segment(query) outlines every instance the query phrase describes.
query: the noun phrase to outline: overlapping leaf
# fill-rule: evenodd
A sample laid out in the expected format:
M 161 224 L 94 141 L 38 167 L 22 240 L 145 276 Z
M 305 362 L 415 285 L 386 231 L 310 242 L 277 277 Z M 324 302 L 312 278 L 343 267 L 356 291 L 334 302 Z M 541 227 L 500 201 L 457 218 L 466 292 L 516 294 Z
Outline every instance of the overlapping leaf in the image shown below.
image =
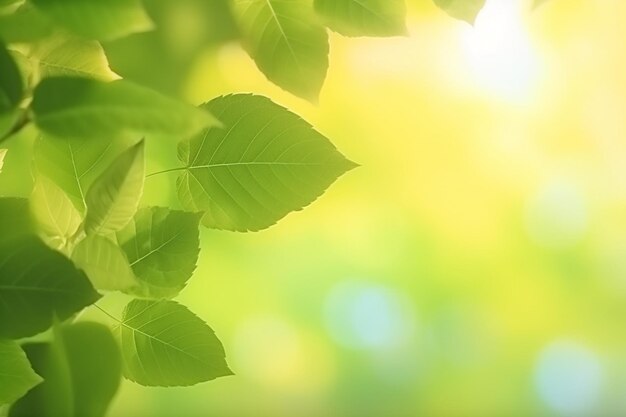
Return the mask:
M 0 114 L 7 113 L 16 108 L 19 104 L 22 98 L 23 92 L 23 84 L 19 70 L 13 58 L 4 45 L 0 41 Z
M 244 46 L 259 68 L 269 80 L 286 90 L 309 100 L 316 100 L 324 81 L 328 67 L 328 56 L 329 48 L 327 35 L 324 28 L 316 21 L 311 4 L 308 0 L 234 0 L 235 12 L 240 28 Z
M 101 324 L 84 322 L 56 329 L 53 343 L 40 343 L 26 344 L 24 348 L 36 371 L 44 377 L 45 381 L 30 391 L 11 408 L 9 417 L 104 417 L 109 405 L 119 386 L 121 378 L 121 359 L 119 349 L 109 329 Z
M 315 10 L 320 14 L 331 29 L 346 36 L 376 36 L 381 37 L 402 35 L 407 33 L 405 22 L 406 11 L 405 0 L 315 0 Z
M 154 298 L 170 297 L 176 295 L 184 286 L 195 270 L 199 251 L 199 225 L 200 215 L 193 213 L 171 210 L 166 208 L 154 207 L 140 210 L 126 228 L 117 233 L 118 242 L 126 254 L 140 286 L 131 289 L 133 293 L 139 296 Z
M 153 24 L 143 8 L 141 0 L 30 0 L 41 12 L 46 14 L 51 20 L 73 32 L 88 39 L 105 40 L 112 40 L 133 33 L 146 31 L 153 28 Z
M 116 232 L 126 226 L 136 212 L 143 192 L 145 173 L 144 140 L 142 140 L 119 156 L 94 182 L 86 196 L 87 213 L 84 222 L 84 229 L 87 234 L 98 234 L 105 235 Z
M 260 96 L 242 94 L 220 97 L 204 105 L 217 115 L 224 124 L 224 129 L 212 128 L 179 145 L 179 158 L 185 163 L 185 169 L 177 183 L 180 200 L 189 211 L 206 211 L 203 222 L 208 227 L 238 231 L 256 231 L 269 227 L 291 211 L 298 210 L 309 204 L 319 196 L 341 175 L 356 166 L 336 150 L 329 140 L 312 128 L 308 123 L 289 111 Z
M 0 338 L 19 338 L 31 336 L 47 329 L 55 316 L 63 320 L 96 301 L 99 297 L 84 273 L 76 268 L 71 261 L 58 252 L 51 249 L 34 236 L 0 242 L 0 324 Z
M 53 26 L 50 21 L 29 3 L 25 3 L 12 13 L 0 15 L 0 38 L 9 43 L 30 42 L 44 38 L 53 32 Z
M 435 4 L 451 16 L 457 19 L 465 20 L 470 23 L 474 22 L 478 14 L 485 4 L 486 0 L 434 0 Z
M 233 374 L 226 364 L 224 349 L 211 328 L 185 307 L 173 301 L 158 301 L 132 300 L 125 309 L 118 334 L 121 345 L 125 377 L 140 384 L 148 386 L 187 386 Z
M 32 105 L 36 124 L 42 131 L 58 137 L 111 139 L 125 132 L 137 136 L 155 136 L 188 137 L 205 127 L 219 124 L 211 114 L 185 103 L 164 96 L 154 91 L 123 80 L 119 80 L 108 83 L 92 79 L 69 77 L 52 77 L 43 80 L 36 88 Z
M 0 340 L 0 405 L 12 403 L 24 395 L 29 390 L 42 381 L 42 378 L 34 372 L 23 350 L 16 342 L 8 340 Z
M 36 224 L 29 209 L 29 200 L 21 198 L 0 198 L 0 243 L 10 241 L 35 234 L 37 230 Z

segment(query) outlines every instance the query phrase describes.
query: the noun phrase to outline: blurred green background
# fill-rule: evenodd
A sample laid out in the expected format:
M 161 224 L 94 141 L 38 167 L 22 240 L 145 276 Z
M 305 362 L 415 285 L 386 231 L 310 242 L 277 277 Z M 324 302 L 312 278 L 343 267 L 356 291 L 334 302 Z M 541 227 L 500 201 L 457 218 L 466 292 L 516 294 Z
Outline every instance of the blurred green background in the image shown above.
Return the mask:
M 199 104 L 230 91 L 264 94 L 304 117 L 362 167 L 341 178 L 322 198 L 302 212 L 292 214 L 266 232 L 242 234 L 203 230 L 200 262 L 194 277 L 178 299 L 212 326 L 224 344 L 235 375 L 191 388 L 144 388 L 125 380 L 109 414 L 113 417 L 359 417 L 626 416 L 626 46 L 626 2 L 619 0 L 550 0 L 531 13 L 528 1 L 488 0 L 474 27 L 448 17 L 428 0 L 410 0 L 409 37 L 382 39 L 346 38 L 331 33 L 331 66 L 318 106 L 299 100 L 267 82 L 235 40 L 236 32 L 224 11 L 224 3 L 216 0 L 148 0 L 148 5 L 161 30 L 105 45 L 114 70 L 126 77 Z M 149 178 L 144 204 L 175 204 L 175 174 Z M 148 144 L 149 172 L 177 166 L 174 142 Z M 4 171 L 27 169 L 23 147 L 13 140 Z M 4 194 L 27 194 L 24 187 L 0 175 L 0 188 Z M 104 299 L 102 305 L 118 316 L 125 299 Z M 90 310 L 82 317 L 106 320 L 99 312 Z

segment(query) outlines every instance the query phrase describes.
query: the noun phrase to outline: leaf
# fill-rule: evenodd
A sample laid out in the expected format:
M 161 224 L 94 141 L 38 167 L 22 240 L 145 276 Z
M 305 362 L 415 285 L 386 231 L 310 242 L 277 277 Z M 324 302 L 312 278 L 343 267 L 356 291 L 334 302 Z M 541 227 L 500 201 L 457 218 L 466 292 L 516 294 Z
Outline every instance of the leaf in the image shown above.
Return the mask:
M 0 36 L 6 43 L 14 43 L 29 42 L 44 38 L 52 33 L 53 29 L 51 22 L 29 3 L 25 3 L 14 12 L 9 14 L 0 15 Z
M 126 226 L 137 211 L 140 199 L 143 192 L 145 175 L 144 140 L 141 141 L 123 153 L 96 179 L 86 195 L 87 212 L 84 222 L 84 229 L 87 234 L 98 234 L 105 235 L 116 232 Z
M 117 233 L 118 242 L 128 257 L 135 275 L 140 282 L 140 286 L 132 289 L 132 293 L 138 296 L 152 298 L 174 297 L 184 286 L 195 270 L 199 252 L 199 214 L 172 210 L 165 208 L 153 207 L 140 210 L 126 228 Z
M 323 17 L 330 29 L 347 36 L 375 36 L 382 37 L 404 35 L 408 32 L 405 23 L 406 9 L 405 0 L 315 0 L 315 9 L 319 15 Z
M 58 24 L 85 38 L 99 40 L 110 40 L 134 33 L 147 31 L 153 29 L 153 24 L 143 8 L 141 1 L 136 0 L 31 0 L 32 4 Z
M 295 114 L 263 97 L 243 94 L 218 97 L 204 106 L 218 115 L 225 125 L 224 129 L 208 129 L 197 136 L 179 145 L 179 157 L 185 164 L 184 172 L 177 181 L 179 197 L 184 207 L 191 211 L 207 211 L 202 222 L 208 227 L 238 231 L 256 231 L 267 228 L 292 211 L 301 209 L 315 200 L 332 183 L 342 174 L 356 166 L 340 154 L 328 140 Z
M 160 301 L 132 300 L 125 309 L 118 333 L 122 351 L 124 377 L 145 386 L 188 386 L 233 374 L 226 364 L 224 349 L 211 328 L 185 307 L 173 301 Z
M 58 138 L 51 136 L 43 136 L 38 139 L 35 145 L 34 156 L 37 171 L 53 181 L 66 193 L 74 205 L 80 212 L 84 212 L 86 208 L 85 195 L 93 183 L 118 156 L 134 142 L 122 137 L 117 137 L 106 139 L 86 139 Z
M 9 241 L 31 235 L 36 234 L 36 226 L 29 209 L 29 200 L 21 198 L 0 198 L 0 244 L 4 242 Z
M 21 348 L 16 342 L 7 340 L 0 340 L 0 404 L 9 404 L 14 402 L 25 394 L 29 390 L 42 381 L 42 378 L 34 372 L 25 354 Z
M 4 164 L 4 160 L 6 156 L 8 150 L 6 149 L 0 149 L 0 173 L 2 173 L 2 171 Z
M 57 76 L 72 76 L 92 78 L 104 81 L 114 80 L 120 78 L 110 68 L 102 46 L 97 42 L 64 35 L 58 35 L 33 45 L 29 57 L 38 63 L 41 78 Z
M 471 24 L 473 24 L 478 14 L 485 4 L 486 0 L 433 0 L 436 5 L 454 18 L 464 20 Z
M 23 82 L 18 68 L 13 58 L 6 48 L 5 45 L 0 42 L 0 114 L 8 113 L 19 105 L 22 99 L 23 91 Z
M 75 268 L 72 262 L 59 253 L 49 248 L 36 237 L 28 237 L 17 240 L 5 241 L 0 244 L 0 324 L 0 338 L 21 338 L 34 335 L 49 328 L 55 316 L 63 320 L 93 303 L 100 297 L 83 272 Z
M 44 343 L 28 344 L 24 346 L 28 356 L 35 368 L 46 380 L 36 387 L 14 405 L 10 411 L 10 417 L 104 417 L 110 403 L 118 389 L 121 379 L 121 355 L 115 339 L 108 328 L 98 323 L 83 322 L 76 324 L 55 328 L 53 343 Z
M 136 136 L 149 135 L 162 135 L 176 137 L 189 137 L 203 128 L 219 124 L 207 111 L 203 111 L 185 103 L 166 97 L 149 89 L 121 80 L 107 83 L 92 79 L 68 77 L 52 77 L 43 80 L 35 90 L 32 106 L 37 126 L 44 132 L 60 137 L 104 139 L 117 136 L 125 132 Z
M 74 235 L 80 225 L 82 220 L 80 214 L 65 193 L 52 181 L 40 175 L 36 180 L 32 195 L 30 201 L 30 208 L 34 218 L 37 222 L 41 231 L 49 238 L 56 242 L 61 246 L 65 245 L 70 237 Z
M 327 32 L 316 20 L 311 4 L 308 0 L 234 0 L 236 17 L 238 21 L 244 46 L 259 68 L 269 80 L 284 89 L 303 98 L 316 101 L 327 73 L 329 48 Z
M 138 284 L 126 256 L 118 246 L 108 238 L 96 235 L 87 236 L 87 237 L 77 244 L 72 254 L 72 259 L 79 268 L 84 270 L 94 287 L 102 290 L 121 291 L 128 290 Z

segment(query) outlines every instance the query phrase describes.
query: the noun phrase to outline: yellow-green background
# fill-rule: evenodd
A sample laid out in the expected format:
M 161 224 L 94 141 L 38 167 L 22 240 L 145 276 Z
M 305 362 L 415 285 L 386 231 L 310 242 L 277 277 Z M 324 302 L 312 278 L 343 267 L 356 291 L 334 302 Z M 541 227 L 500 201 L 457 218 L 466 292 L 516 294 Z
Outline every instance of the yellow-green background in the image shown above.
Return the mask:
M 345 38 L 331 33 L 330 69 L 318 105 L 302 101 L 269 84 L 236 42 L 208 49 L 196 61 L 182 88 L 187 99 L 197 104 L 229 91 L 262 93 L 304 117 L 361 167 L 340 178 L 319 201 L 261 233 L 241 234 L 204 230 L 198 270 L 178 299 L 211 325 L 223 342 L 234 376 L 188 388 L 144 388 L 125 380 L 109 414 L 113 417 L 365 417 L 626 416 L 626 2 L 619 0 L 551 0 L 531 13 L 526 1 L 490 0 L 474 27 L 448 17 L 427 0 L 412 0 L 409 9 L 409 36 L 386 39 Z M 176 175 L 150 178 L 144 204 L 171 204 Z M 151 171 L 172 167 L 175 145 L 152 145 Z M 175 28 L 193 27 L 192 15 L 171 16 Z M 124 299 L 111 298 L 101 304 L 117 316 Z M 107 320 L 95 310 L 83 317 Z M 7 170 L 19 156 L 7 156 Z

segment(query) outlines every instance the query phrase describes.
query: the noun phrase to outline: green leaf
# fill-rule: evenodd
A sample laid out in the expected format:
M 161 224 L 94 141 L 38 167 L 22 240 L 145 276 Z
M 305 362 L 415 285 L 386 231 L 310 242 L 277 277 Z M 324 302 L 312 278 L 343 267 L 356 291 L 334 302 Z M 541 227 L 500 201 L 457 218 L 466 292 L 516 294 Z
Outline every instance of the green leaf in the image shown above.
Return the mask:
M 318 14 L 323 17 L 329 28 L 346 36 L 376 36 L 381 37 L 406 35 L 407 31 L 405 23 L 406 7 L 404 0 L 315 0 L 315 8 Z
M 116 232 L 128 224 L 136 212 L 143 192 L 145 175 L 144 140 L 141 140 L 118 157 L 101 176 L 96 179 L 86 195 L 87 212 L 84 222 L 84 229 L 87 234 L 98 234 L 105 235 Z
M 118 335 L 122 351 L 124 377 L 146 386 L 188 386 L 233 374 L 226 364 L 224 349 L 211 328 L 185 307 L 173 301 L 159 301 L 133 300 L 125 308 Z
M 356 166 L 336 150 L 328 140 L 295 114 L 263 97 L 243 94 L 218 97 L 204 106 L 219 115 L 225 126 L 224 130 L 211 128 L 179 145 L 179 157 L 185 164 L 185 170 L 178 180 L 178 193 L 183 206 L 192 211 L 207 211 L 202 222 L 208 227 L 238 231 L 256 231 L 269 227 L 291 211 L 298 210 L 314 201 L 338 177 Z
M 16 342 L 7 340 L 0 340 L 0 404 L 9 404 L 14 402 L 25 394 L 29 390 L 42 381 L 42 378 L 34 372 L 25 354 L 21 348 Z
M 57 34 L 56 36 L 47 39 L 34 45 L 30 52 L 29 57 L 37 63 L 41 77 L 72 76 L 92 78 L 104 81 L 109 81 L 120 78 L 110 68 L 102 46 L 96 41 L 85 40 L 80 38 Z
M 23 94 L 23 82 L 18 67 L 13 58 L 4 45 L 0 41 L 0 114 L 4 113 L 8 113 L 17 107 L 21 102 Z
M 75 33 L 88 39 L 103 40 L 110 40 L 134 33 L 147 31 L 153 29 L 153 24 L 143 8 L 141 1 L 135 0 L 31 0 L 32 4 L 58 24 Z
M 327 73 L 329 47 L 327 34 L 323 26 L 317 23 L 311 3 L 307 0 L 234 0 L 236 17 L 238 21 L 244 46 L 259 68 L 269 80 L 284 89 L 303 98 L 316 101 Z
M 34 335 L 49 328 L 55 316 L 63 320 L 93 303 L 100 297 L 83 272 L 75 268 L 72 262 L 59 253 L 51 249 L 35 237 L 27 237 L 22 239 L 2 242 L 0 246 L 0 324 L 0 338 L 20 338 Z
M 219 124 L 211 114 L 184 103 L 164 96 L 144 87 L 122 80 L 107 83 L 92 79 L 68 77 L 51 77 L 43 80 L 36 88 L 32 105 L 37 126 L 43 131 L 59 137 L 86 138 L 108 138 L 117 136 L 125 132 L 137 136 L 147 135 L 168 136 L 180 138 L 189 137 L 203 128 Z
M 52 23 L 36 9 L 31 4 L 27 3 L 18 8 L 15 12 L 8 14 L 0 15 L 0 36 L 6 43 L 16 43 L 29 42 L 44 38 L 52 33 L 53 29 Z
M 10 411 L 10 417 L 104 417 L 110 403 L 118 389 L 121 379 L 121 355 L 116 342 L 109 329 L 102 325 L 95 323 L 82 322 L 77 324 L 56 328 L 54 340 L 51 344 L 45 343 L 28 344 L 23 347 L 36 370 L 44 377 L 45 381 L 31 391 L 14 405 Z
M 116 244 L 106 237 L 95 235 L 88 236 L 76 245 L 72 254 L 72 259 L 77 266 L 84 270 L 94 287 L 102 290 L 121 291 L 126 291 L 138 285 L 128 260 L 122 250 Z
M 117 233 L 118 242 L 128 257 L 135 275 L 140 282 L 140 286 L 132 289 L 132 293 L 141 297 L 154 298 L 174 297 L 184 286 L 195 270 L 199 252 L 199 214 L 172 210 L 165 208 L 154 207 L 140 210 L 126 228 Z
M 74 235 L 80 225 L 82 220 L 80 214 L 74 206 L 68 196 L 55 183 L 43 176 L 39 176 L 36 180 L 30 202 L 31 211 L 41 230 L 45 236 L 55 243 L 54 247 L 61 247 L 65 245 L 70 237 Z
M 4 164 L 4 160 L 6 156 L 7 152 L 7 149 L 0 149 L 0 172 L 1 174 Z
M 467 21 L 468 23 L 473 24 L 478 14 L 485 4 L 486 0 L 433 0 L 436 5 L 454 18 Z
M 29 208 L 29 200 L 20 198 L 0 198 L 0 243 L 21 238 L 25 236 L 34 235 L 36 232 L 36 225 L 31 215 Z
M 68 196 L 74 205 L 80 212 L 84 212 L 86 208 L 85 195 L 93 183 L 125 149 L 132 145 L 135 141 L 121 137 L 105 139 L 86 139 L 58 138 L 46 135 L 38 139 L 35 145 L 34 155 L 36 168 L 39 173 L 54 181 Z

